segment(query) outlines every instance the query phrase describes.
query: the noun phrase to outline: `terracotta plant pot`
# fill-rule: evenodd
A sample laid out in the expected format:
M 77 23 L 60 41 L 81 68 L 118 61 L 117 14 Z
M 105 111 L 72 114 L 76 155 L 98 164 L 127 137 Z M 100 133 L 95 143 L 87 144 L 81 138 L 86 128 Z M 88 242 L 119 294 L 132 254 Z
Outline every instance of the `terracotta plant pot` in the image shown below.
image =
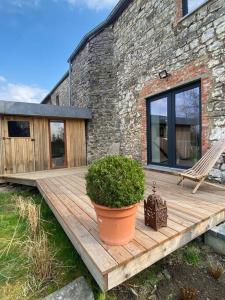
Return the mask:
M 128 207 L 118 208 L 109 208 L 104 206 L 98 205 L 92 202 L 94 206 L 97 217 L 98 228 L 99 232 L 100 239 L 109 245 L 125 245 L 134 238 L 135 230 L 136 217 L 136 213 L 138 206 L 138 204 L 133 205 Z

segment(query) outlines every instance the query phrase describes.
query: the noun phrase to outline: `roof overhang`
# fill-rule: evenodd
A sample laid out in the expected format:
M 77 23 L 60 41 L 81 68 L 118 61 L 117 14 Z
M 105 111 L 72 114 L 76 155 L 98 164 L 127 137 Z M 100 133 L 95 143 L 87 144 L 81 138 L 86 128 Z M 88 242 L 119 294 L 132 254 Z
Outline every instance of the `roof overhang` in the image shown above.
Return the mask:
M 0 115 L 26 116 L 45 117 L 57 118 L 84 119 L 91 119 L 92 115 L 90 110 L 85 108 L 79 108 L 67 106 L 61 106 L 42 104 L 36 104 L 23 102 L 1 101 L 0 102 Z

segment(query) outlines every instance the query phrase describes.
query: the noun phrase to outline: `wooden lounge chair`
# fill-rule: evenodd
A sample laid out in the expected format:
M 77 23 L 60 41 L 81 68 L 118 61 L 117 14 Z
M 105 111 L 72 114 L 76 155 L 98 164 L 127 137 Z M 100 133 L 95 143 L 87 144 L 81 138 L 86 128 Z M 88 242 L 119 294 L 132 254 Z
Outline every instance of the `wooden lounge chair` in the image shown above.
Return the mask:
M 215 186 L 219 188 L 225 189 L 225 187 L 212 183 L 207 182 L 204 180 L 208 177 L 209 173 L 221 155 L 225 150 L 225 140 L 221 140 L 217 142 L 216 142 L 193 167 L 183 172 L 178 174 L 181 177 L 178 182 L 178 185 L 182 183 L 184 180 L 186 178 L 197 182 L 197 184 L 191 193 L 195 194 L 203 182 L 209 185 Z

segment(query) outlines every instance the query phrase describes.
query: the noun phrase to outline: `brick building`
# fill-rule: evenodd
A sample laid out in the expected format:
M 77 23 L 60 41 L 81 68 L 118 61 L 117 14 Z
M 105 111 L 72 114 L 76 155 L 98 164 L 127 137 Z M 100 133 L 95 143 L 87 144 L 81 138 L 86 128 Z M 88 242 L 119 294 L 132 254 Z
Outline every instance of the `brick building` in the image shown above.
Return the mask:
M 87 123 L 87 151 L 88 163 L 104 155 L 118 153 L 132 156 L 144 164 L 181 168 L 192 166 L 207 149 L 212 142 L 225 137 L 225 0 L 121 0 L 114 9 L 106 20 L 86 35 L 69 58 L 69 71 L 43 102 L 62 105 L 68 103 L 72 106 L 88 108 L 92 109 L 93 119 Z M 225 156 L 221 158 L 211 175 L 218 181 L 225 181 Z

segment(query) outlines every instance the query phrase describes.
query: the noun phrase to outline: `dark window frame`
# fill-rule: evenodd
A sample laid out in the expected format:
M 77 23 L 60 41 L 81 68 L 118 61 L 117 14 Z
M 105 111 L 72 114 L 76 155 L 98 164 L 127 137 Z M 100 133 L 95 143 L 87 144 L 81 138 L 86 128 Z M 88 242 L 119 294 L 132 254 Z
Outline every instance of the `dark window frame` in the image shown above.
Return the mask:
M 147 127 L 146 133 L 147 135 L 147 164 L 159 166 L 165 166 L 173 168 L 178 168 L 187 169 L 191 167 L 179 165 L 176 164 L 176 153 L 174 150 L 174 145 L 176 145 L 175 130 L 175 116 L 176 118 L 175 109 L 175 97 L 176 93 L 185 91 L 191 88 L 199 87 L 199 124 L 200 128 L 199 133 L 200 138 L 199 143 L 199 156 L 202 157 L 202 105 L 201 84 L 201 80 L 197 80 L 171 89 L 167 91 L 146 98 Z M 171 123 L 168 127 L 168 165 L 164 165 L 160 163 L 156 163 L 152 162 L 152 155 L 151 146 L 152 142 L 151 135 L 151 102 L 159 100 L 164 97 L 168 97 L 167 108 L 167 112 L 168 124 Z M 170 156 L 169 153 L 173 153 Z
M 182 10 L 183 16 L 184 16 L 188 14 L 188 0 L 182 0 Z
M 31 137 L 31 130 L 30 121 L 26 120 L 9 120 L 7 121 L 8 129 L 8 137 L 11 138 L 22 138 L 26 139 Z M 25 134 L 16 134 L 16 133 L 15 129 L 16 123 L 27 123 L 27 125 L 28 125 L 26 129 L 27 133 Z M 14 127 L 14 129 L 12 128 L 10 128 L 10 124 L 11 124 L 13 128 Z M 17 130 L 18 130 L 22 129 L 18 127 Z M 13 133 L 13 129 L 14 131 L 15 133 Z
M 56 97 L 56 105 L 59 106 L 59 94 L 57 94 Z

